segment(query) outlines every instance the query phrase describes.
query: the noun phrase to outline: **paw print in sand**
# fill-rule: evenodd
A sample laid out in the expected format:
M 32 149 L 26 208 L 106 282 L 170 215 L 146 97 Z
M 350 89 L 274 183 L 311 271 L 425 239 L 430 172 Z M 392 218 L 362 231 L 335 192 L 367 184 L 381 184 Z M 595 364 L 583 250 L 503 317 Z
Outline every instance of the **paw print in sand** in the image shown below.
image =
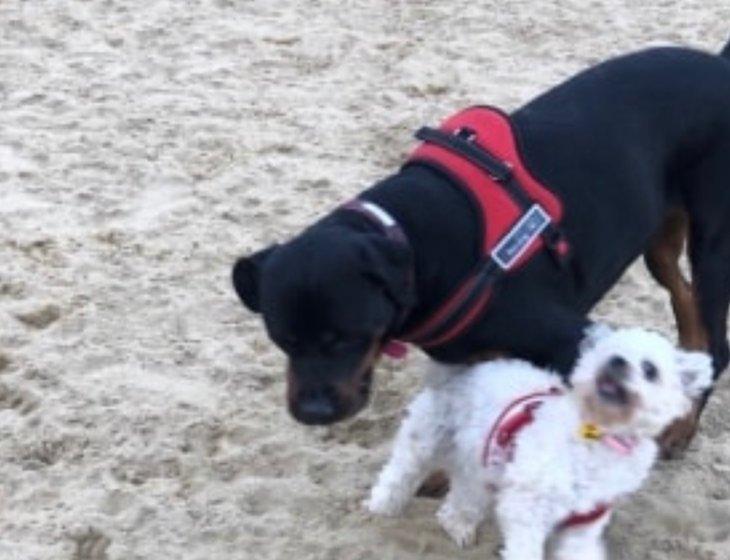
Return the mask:
M 21 312 L 15 314 L 16 319 L 27 326 L 36 329 L 45 329 L 60 318 L 61 314 L 59 307 L 52 304 L 48 304 L 36 308 Z
M 28 392 L 19 390 L 5 384 L 0 384 L 0 410 L 7 409 L 11 409 L 15 410 L 22 415 L 26 415 L 30 413 L 38 407 L 38 399 Z
M 76 546 L 71 560 L 108 560 L 107 550 L 112 540 L 96 529 L 91 527 L 84 532 L 71 536 L 71 538 Z

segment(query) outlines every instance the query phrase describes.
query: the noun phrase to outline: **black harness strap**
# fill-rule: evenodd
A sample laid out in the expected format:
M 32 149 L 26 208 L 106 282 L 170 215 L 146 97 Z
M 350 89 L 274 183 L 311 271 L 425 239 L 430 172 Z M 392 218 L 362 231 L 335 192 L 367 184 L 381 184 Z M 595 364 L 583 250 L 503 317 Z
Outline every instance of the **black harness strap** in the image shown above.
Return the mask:
M 502 161 L 471 141 L 475 133 L 468 128 L 463 128 L 455 134 L 450 134 L 441 130 L 428 127 L 422 127 L 414 134 L 417 139 L 435 144 L 454 152 L 468 160 L 484 170 L 497 182 L 504 183 L 512 176 L 512 169 Z
M 484 171 L 494 180 L 503 186 L 514 202 L 526 213 L 536 203 L 522 187 L 514 175 L 510 166 L 473 141 L 475 133 L 467 128 L 463 128 L 452 134 L 428 127 L 422 127 L 414 134 L 417 139 L 435 144 L 456 154 L 466 159 Z M 562 232 L 551 219 L 543 228 L 541 236 L 546 246 L 557 263 L 562 267 L 566 262 L 568 244 Z
M 434 144 L 465 159 L 480 169 L 503 188 L 521 211 L 522 215 L 491 251 L 482 257 L 460 289 L 425 323 L 405 334 L 405 339 L 416 343 L 425 348 L 437 346 L 456 337 L 472 323 L 484 307 L 496 282 L 518 261 L 520 256 L 535 237 L 539 236 L 557 264 L 562 267 L 567 261 L 569 246 L 562 233 L 545 209 L 528 194 L 516 177 L 511 166 L 475 142 L 476 133 L 468 127 L 462 127 L 451 133 L 423 126 L 414 136 L 421 141 Z

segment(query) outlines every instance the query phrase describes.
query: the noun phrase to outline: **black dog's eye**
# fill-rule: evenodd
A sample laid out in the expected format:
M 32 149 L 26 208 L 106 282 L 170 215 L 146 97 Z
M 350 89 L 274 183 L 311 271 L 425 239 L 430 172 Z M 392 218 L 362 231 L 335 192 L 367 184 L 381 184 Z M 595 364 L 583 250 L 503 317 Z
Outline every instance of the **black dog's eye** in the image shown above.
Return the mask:
M 338 334 L 333 331 L 326 331 L 321 334 L 320 339 L 323 345 L 328 347 L 333 345 L 337 343 L 339 338 Z
M 656 381 L 659 375 L 657 367 L 651 362 L 646 360 L 642 362 L 642 368 L 645 378 L 650 381 Z
M 320 336 L 320 342 L 322 350 L 329 352 L 336 352 L 341 351 L 347 342 L 345 338 L 337 332 L 333 331 L 325 331 Z
M 322 348 L 326 351 L 335 353 L 347 351 L 357 345 L 357 339 L 352 336 L 330 331 L 328 331 L 322 335 L 321 339 Z

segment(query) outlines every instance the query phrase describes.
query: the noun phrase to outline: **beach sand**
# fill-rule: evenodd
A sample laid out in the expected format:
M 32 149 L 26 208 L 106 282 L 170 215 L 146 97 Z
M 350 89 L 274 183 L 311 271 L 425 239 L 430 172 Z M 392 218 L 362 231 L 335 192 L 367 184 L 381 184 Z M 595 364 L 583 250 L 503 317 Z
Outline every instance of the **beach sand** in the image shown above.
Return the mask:
M 372 405 L 354 420 L 329 428 L 310 429 L 294 423 L 284 409 L 283 359 L 265 337 L 260 321 L 240 306 L 228 282 L 235 257 L 290 235 L 395 168 L 412 145 L 411 131 L 468 104 L 487 103 L 511 109 L 591 63 L 652 44 L 683 44 L 718 51 L 730 32 L 730 4 L 723 0 L 504 2 L 423 1 L 127 0 L 5 0 L 0 9 L 0 560 L 154 560 L 167 559 L 336 560 L 495 559 L 500 539 L 490 523 L 475 550 L 458 551 L 436 524 L 434 500 L 418 499 L 401 519 L 371 519 L 359 505 L 385 458 L 403 406 L 418 388 L 425 359 L 414 352 L 405 363 L 384 362 L 379 369 Z M 607 538 L 616 560 L 722 560 L 730 556 L 730 386 L 723 382 L 703 419 L 702 430 L 684 459 L 660 464 L 646 488 L 618 511 Z M 595 314 L 616 325 L 643 325 L 674 335 L 667 297 L 636 263 Z

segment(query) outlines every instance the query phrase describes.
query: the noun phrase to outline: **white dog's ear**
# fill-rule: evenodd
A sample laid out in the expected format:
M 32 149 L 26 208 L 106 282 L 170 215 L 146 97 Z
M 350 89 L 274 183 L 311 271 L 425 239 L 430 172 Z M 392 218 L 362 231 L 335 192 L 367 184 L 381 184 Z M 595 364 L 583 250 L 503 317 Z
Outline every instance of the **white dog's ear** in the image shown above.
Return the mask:
M 591 323 L 584 331 L 584 336 L 579 345 L 579 352 L 582 354 L 590 350 L 602 339 L 614 333 L 614 331 L 611 327 L 604 323 Z
M 678 350 L 676 352 L 676 362 L 685 393 L 692 398 L 698 397 L 705 391 L 710 388 L 713 382 L 713 374 L 712 361 L 708 353 Z

